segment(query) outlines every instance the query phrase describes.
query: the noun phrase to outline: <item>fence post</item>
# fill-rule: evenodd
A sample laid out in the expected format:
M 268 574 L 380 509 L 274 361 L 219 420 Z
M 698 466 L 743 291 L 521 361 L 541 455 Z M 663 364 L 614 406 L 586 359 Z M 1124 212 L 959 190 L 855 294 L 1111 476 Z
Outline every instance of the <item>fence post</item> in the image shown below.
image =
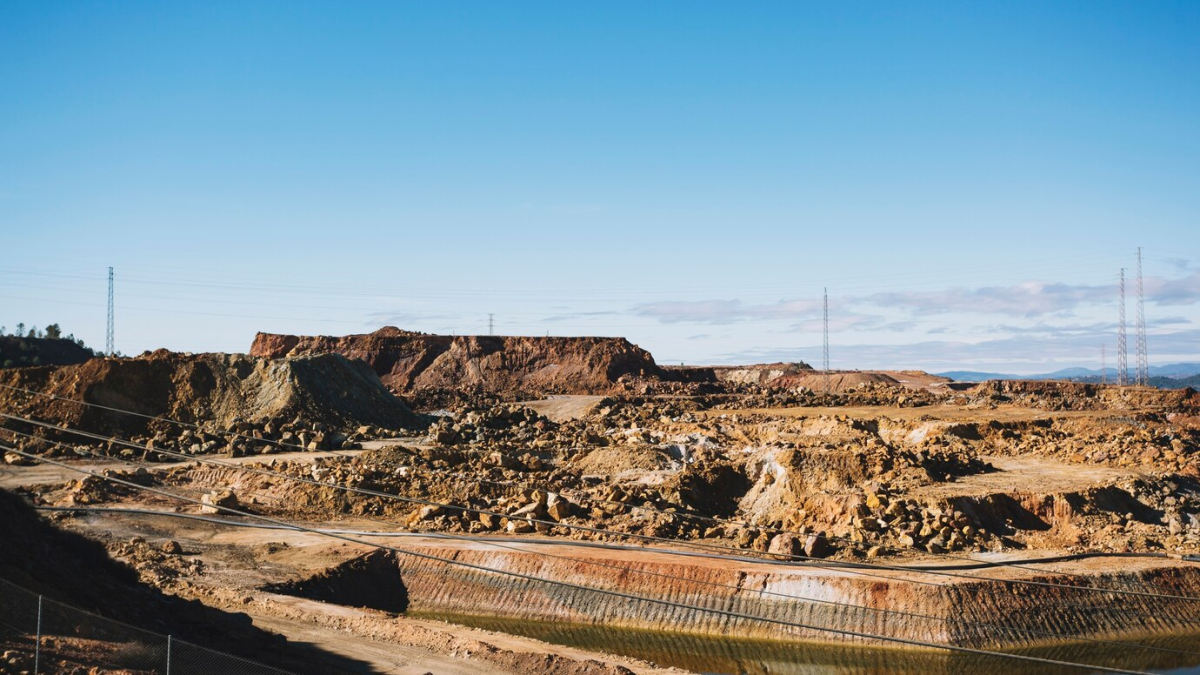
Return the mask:
M 38 606 L 37 623 L 35 643 L 35 660 L 34 675 L 40 675 L 40 657 L 41 635 L 42 623 L 43 595 L 38 595 Z
M 166 667 L 166 671 L 165 675 L 170 675 L 171 669 L 172 643 L 172 636 L 168 634 L 167 639 L 167 650 Z

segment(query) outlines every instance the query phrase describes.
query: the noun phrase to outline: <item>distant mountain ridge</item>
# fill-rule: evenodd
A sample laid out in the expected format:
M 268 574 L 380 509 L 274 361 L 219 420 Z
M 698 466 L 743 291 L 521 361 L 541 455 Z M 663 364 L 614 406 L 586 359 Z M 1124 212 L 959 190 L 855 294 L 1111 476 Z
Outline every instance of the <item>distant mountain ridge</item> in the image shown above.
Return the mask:
M 1100 382 L 1104 375 L 1110 382 L 1116 380 L 1117 368 L 1108 368 L 1102 373 L 1100 369 L 1091 369 L 1080 367 L 1071 367 L 1058 370 L 1050 373 L 1023 375 L 978 371 L 949 371 L 935 374 L 961 382 L 977 382 L 996 379 L 1019 380 L 1071 380 Z M 1196 378 L 1200 375 L 1200 363 L 1191 362 L 1149 367 L 1151 385 L 1170 388 L 1186 386 L 1194 386 Z

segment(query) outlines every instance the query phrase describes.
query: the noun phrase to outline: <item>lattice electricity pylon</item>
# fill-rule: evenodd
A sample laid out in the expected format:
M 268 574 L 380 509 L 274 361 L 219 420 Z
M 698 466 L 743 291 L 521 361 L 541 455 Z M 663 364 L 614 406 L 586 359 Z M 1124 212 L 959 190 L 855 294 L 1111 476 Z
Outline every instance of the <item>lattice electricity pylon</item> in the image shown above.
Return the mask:
M 1142 249 L 1138 246 L 1137 253 L 1137 273 L 1136 288 L 1138 296 L 1137 303 L 1136 330 L 1136 361 L 1137 385 L 1142 386 L 1148 386 L 1149 382 L 1148 365 L 1148 355 L 1146 335 L 1144 304 L 1144 292 L 1142 266 Z
M 114 319 L 114 274 L 113 267 L 108 267 L 108 282 L 107 315 L 106 342 L 105 350 L 107 355 L 111 357 L 115 354 Z
M 825 288 L 823 299 L 823 360 L 824 382 L 824 392 L 827 397 L 831 394 L 830 369 L 829 346 L 829 329 L 828 306 L 828 295 L 827 288 Z

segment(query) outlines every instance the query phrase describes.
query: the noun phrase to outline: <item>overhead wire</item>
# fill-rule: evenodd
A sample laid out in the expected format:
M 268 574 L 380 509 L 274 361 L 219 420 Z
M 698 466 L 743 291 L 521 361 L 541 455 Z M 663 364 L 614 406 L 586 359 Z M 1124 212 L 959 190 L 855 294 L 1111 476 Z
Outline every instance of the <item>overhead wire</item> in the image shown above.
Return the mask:
M 114 437 L 72 429 L 29 418 L 0 413 L 0 417 L 76 435 L 170 456 L 176 456 L 184 460 L 250 472 L 325 487 L 424 506 L 433 506 L 458 512 L 484 514 L 495 517 L 512 519 L 512 515 L 484 509 L 404 496 L 397 494 L 321 481 L 237 464 L 233 464 L 139 444 Z M 1164 600 L 1200 602 L 1200 597 L 1123 589 L 1101 588 L 1027 579 L 1007 579 L 910 566 L 888 565 L 877 563 L 839 561 L 835 563 L 816 557 L 793 554 L 779 554 L 785 557 L 801 560 L 814 567 L 830 567 L 852 574 L 867 576 L 878 576 L 863 570 L 882 570 L 912 574 L 976 580 L 1015 585 L 1024 585 Z M 635 533 L 623 533 L 580 525 L 530 518 L 520 518 L 529 523 L 587 531 L 596 534 L 622 536 L 641 540 L 695 547 L 708 545 Z M 32 435 L 7 430 L 27 436 Z
M 140 273 L 135 266 L 132 273 L 122 274 L 122 283 L 150 285 L 156 287 L 167 285 L 218 290 L 255 291 L 314 295 L 376 297 L 382 295 L 404 295 L 419 294 L 426 297 L 456 297 L 470 295 L 493 300 L 506 295 L 524 299 L 546 291 L 544 286 L 525 288 L 489 288 L 485 294 L 480 290 L 447 288 L 442 282 L 428 288 L 402 283 L 376 286 L 360 283 L 349 286 L 339 286 L 335 283 L 262 282 L 263 274 L 256 274 L 253 281 L 221 281 L 210 275 L 187 275 L 175 269 L 165 270 L 167 276 Z M 992 271 L 1007 274 L 1029 270 L 1048 270 L 1060 274 L 1065 269 L 1099 269 L 1101 265 L 1122 260 L 1121 256 L 1114 252 L 989 264 L 975 264 L 957 270 L 951 267 L 895 269 L 876 275 L 857 273 L 844 277 L 825 278 L 821 281 L 841 288 L 893 290 L 899 281 L 949 280 L 961 272 L 977 279 L 981 272 Z M 590 286 L 572 290 L 571 299 L 583 297 L 603 297 L 620 299 L 705 291 L 728 292 L 762 291 L 776 296 L 780 287 L 794 287 L 795 283 L 767 282 L 749 284 L 733 281 L 710 285 L 692 284 L 673 289 L 659 285 L 652 289 L 613 291 Z M 92 281 L 102 278 L 100 271 L 96 275 L 78 274 L 7 266 L 0 268 L 0 273 L 12 273 L 43 277 Z M 865 280 L 879 283 L 859 286 Z
M 367 541 L 356 537 L 328 532 L 226 506 L 205 504 L 200 500 L 71 466 L 65 463 L 31 454 L 9 446 L 0 446 L 7 451 L 34 460 L 59 466 L 65 469 L 123 485 L 132 489 L 202 506 L 208 506 L 224 512 L 277 525 L 294 527 L 305 532 L 430 561 L 575 590 L 586 593 L 595 593 L 629 600 L 716 614 L 728 617 L 850 637 L 944 650 L 980 656 L 995 657 L 1067 667 L 1131 675 L 1152 675 L 1146 672 L 1032 656 L 1025 654 L 1008 653 L 864 632 L 809 624 L 743 613 L 717 608 L 695 606 L 668 600 L 540 577 L 510 570 L 500 570 L 477 564 Z
M 592 548 L 606 550 L 647 551 L 644 547 L 571 540 L 565 542 L 549 539 L 477 537 L 406 531 L 365 531 L 356 529 L 319 527 L 318 531 L 378 538 L 447 538 L 452 540 L 481 542 L 490 545 L 498 543 L 540 546 L 558 546 Z M 148 509 L 109 507 L 74 507 L 36 506 L 38 510 L 50 512 L 132 515 L 185 519 L 233 527 L 300 531 L 298 527 L 248 523 L 196 514 Z M 1200 652 L 1140 643 L 1062 634 L 1044 630 L 992 623 L 982 623 L 978 626 L 1031 636 L 1131 648 L 1193 656 L 1200 656 Z M 946 623 L 946 618 L 926 614 L 868 606 L 770 591 L 762 588 L 755 593 L 778 598 L 856 609 L 902 617 Z M 667 579 L 744 592 L 744 587 L 735 586 L 671 575 L 652 574 Z M 688 557 L 715 557 L 709 554 L 665 549 L 653 549 L 654 553 L 677 555 Z M 635 574 L 648 573 L 641 569 L 601 564 L 601 565 Z M 769 564 L 774 561 L 740 559 L 716 555 L 720 559 Z M 550 556 L 585 564 L 591 562 L 563 556 Z M 506 547 L 510 551 L 528 552 L 523 548 Z
M 520 489 L 539 489 L 546 492 L 582 494 L 589 502 L 617 504 L 630 509 L 672 517 L 678 517 L 721 525 L 731 525 L 782 534 L 788 534 L 805 537 L 814 536 L 827 541 L 856 545 L 863 544 L 848 538 L 825 533 L 805 532 L 754 524 L 749 522 L 710 516 L 682 510 L 668 511 L 644 504 L 640 505 L 589 495 L 581 490 L 572 488 L 562 489 L 544 485 L 497 481 L 473 475 L 468 478 L 473 482 Z M 259 438 L 234 431 L 216 429 L 212 427 L 178 420 L 159 415 L 151 415 L 10 385 L 0 384 L 0 388 L 136 417 L 180 426 L 194 430 L 235 438 L 254 443 L 263 443 L 300 452 L 308 451 L 305 447 L 273 439 Z M 983 564 L 990 567 L 1009 567 L 1041 573 L 1046 571 L 1030 567 L 1023 563 L 1006 561 Z M 977 559 L 945 552 L 944 557 L 964 559 L 979 563 Z M 1056 570 L 1056 575 L 1092 578 L 1091 576 Z M 458 476 L 450 471 L 426 470 L 428 474 Z M 376 458 L 375 462 L 399 468 L 399 464 Z M 467 452 L 462 448 L 454 448 L 450 451 Z M 476 454 L 482 454 L 487 451 L 479 450 Z
M 401 501 L 456 510 L 463 512 L 487 513 L 492 516 L 514 518 L 497 512 L 411 498 L 393 494 L 312 480 L 280 472 L 260 470 L 242 465 L 230 465 L 223 462 L 211 460 L 203 460 L 181 453 L 156 449 L 115 438 L 87 432 L 77 432 L 81 435 L 99 440 L 115 441 L 126 446 L 150 451 L 184 460 L 210 464 L 232 469 L 325 487 L 332 487 L 343 491 L 354 492 Z M 606 530 L 527 517 L 522 519 L 534 525 L 541 524 L 550 527 L 558 526 L 588 531 L 594 534 L 601 533 L 639 540 L 686 546 L 697 548 L 735 551 L 740 554 L 744 552 L 740 549 L 733 549 L 729 547 L 705 545 L 694 542 Z M 871 577 L 881 576 L 853 568 L 866 566 L 852 563 L 840 563 L 832 567 L 847 573 Z M 811 565 L 819 567 L 830 567 L 826 562 L 818 558 L 789 554 L 777 554 L 777 557 L 805 560 Z M 1127 609 L 1087 606 L 1086 610 L 1093 611 L 1127 613 Z M 925 572 L 932 569 L 927 567 L 912 567 L 894 566 L 894 571 L 914 571 Z M 70 431 L 54 425 L 24 418 L 17 418 L 40 426 L 57 428 L 62 431 Z M 33 439 L 38 437 L 8 429 L 4 431 Z M 940 585 L 932 583 L 909 579 L 908 582 L 925 585 Z M 753 558 L 741 558 L 746 561 L 763 562 Z M 99 458 L 106 457 L 93 452 L 85 451 Z M 166 421 L 173 421 L 166 418 L 157 418 Z
M 342 485 L 234 463 L 227 463 L 138 444 L 112 437 L 59 427 L 40 421 L 0 413 L 0 416 L 97 440 L 104 440 L 128 447 L 204 464 L 324 487 L 422 506 L 429 506 L 454 511 L 522 521 L 534 526 L 560 527 L 596 535 L 614 536 L 648 542 L 670 544 L 691 548 L 737 551 L 743 553 L 741 549 L 685 540 L 679 540 L 636 533 L 625 532 L 537 518 L 530 516 L 516 516 L 496 511 L 412 497 L 365 488 Z M 869 568 L 862 564 L 826 561 L 820 558 L 795 554 L 778 554 L 791 559 L 807 561 L 811 566 L 838 570 L 849 574 L 884 579 L 892 579 L 890 575 L 873 574 L 864 570 Z M 912 583 L 935 586 L 940 584 L 932 582 L 908 580 Z M 2 430 L 31 438 L 37 437 L 10 429 Z M 915 571 L 907 567 L 897 571 Z

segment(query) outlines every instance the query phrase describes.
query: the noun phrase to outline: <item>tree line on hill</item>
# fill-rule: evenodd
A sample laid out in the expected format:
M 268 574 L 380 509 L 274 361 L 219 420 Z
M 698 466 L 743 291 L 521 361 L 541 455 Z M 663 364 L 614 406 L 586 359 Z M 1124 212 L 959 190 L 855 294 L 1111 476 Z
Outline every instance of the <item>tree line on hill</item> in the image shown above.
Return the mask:
M 45 365 L 57 365 L 82 362 L 95 356 L 95 351 L 87 347 L 82 340 L 77 338 L 72 334 L 64 335 L 58 323 L 47 325 L 43 331 L 34 325 L 27 329 L 23 322 L 17 324 L 11 334 L 6 326 L 0 326 L 0 368 L 8 368 Z

